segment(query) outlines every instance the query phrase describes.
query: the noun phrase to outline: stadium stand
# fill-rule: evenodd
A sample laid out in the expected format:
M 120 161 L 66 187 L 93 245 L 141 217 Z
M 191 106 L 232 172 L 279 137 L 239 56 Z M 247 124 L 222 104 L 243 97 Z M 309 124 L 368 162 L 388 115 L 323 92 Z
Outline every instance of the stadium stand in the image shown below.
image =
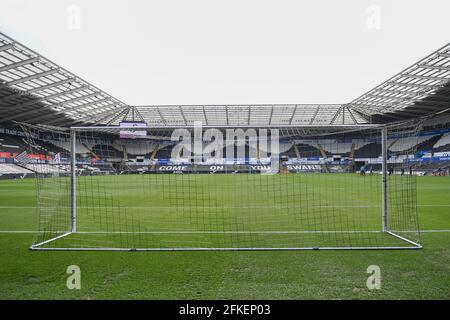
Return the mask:
M 158 159 L 169 159 L 171 158 L 171 154 L 172 146 L 165 146 L 157 151 L 155 158 Z
M 125 153 L 127 154 L 127 158 L 132 158 L 136 156 L 145 156 L 149 157 L 157 145 L 156 143 L 154 144 L 144 143 L 137 141 L 128 141 L 120 140 L 122 141 L 117 141 L 113 143 L 113 148 L 117 150 L 121 150 Z
M 134 172 L 141 161 L 147 164 L 170 163 L 188 164 L 193 160 L 188 157 L 175 161 L 171 159 L 173 145 L 164 141 L 156 140 L 152 143 L 134 140 L 119 139 L 115 141 L 110 140 L 107 136 L 103 139 L 77 141 L 76 145 L 79 161 L 85 161 L 91 159 L 104 160 L 85 168 L 85 172 L 89 173 L 121 171 L 121 168 L 112 166 L 112 162 L 116 163 L 125 161 L 133 163 Z M 368 161 L 368 159 L 377 159 L 381 154 L 381 145 L 377 142 L 372 142 L 365 140 L 352 139 L 352 142 L 343 142 L 337 138 L 314 140 L 291 140 L 280 143 L 281 156 L 286 156 L 291 160 L 310 158 L 320 159 L 327 158 L 329 162 L 333 156 L 340 156 L 344 159 L 354 159 L 358 161 Z M 388 140 L 389 155 L 394 156 L 397 162 L 406 161 L 402 156 L 413 149 L 425 157 L 421 163 L 414 166 L 425 172 L 431 172 L 447 165 L 443 159 L 437 157 L 447 156 L 438 153 L 450 151 L 450 132 L 434 133 L 433 127 L 429 127 L 430 131 L 422 133 L 419 137 L 396 138 Z M 34 140 L 37 146 L 35 153 L 42 151 L 53 156 L 59 152 L 66 162 L 71 146 L 67 139 L 59 137 L 44 136 Z M 0 151 L 4 153 L 0 157 L 13 158 L 20 152 L 27 149 L 25 138 L 21 135 L 2 134 L 0 136 Z M 30 163 L 25 170 L 10 162 L 11 168 L 15 166 L 16 170 L 8 169 L 12 173 L 38 172 L 38 167 Z M 66 168 L 54 166 L 47 167 L 40 165 L 42 173 L 66 172 Z M 247 149 L 245 156 L 249 164 L 259 160 L 250 157 Z M 226 161 L 210 160 L 211 164 L 220 164 Z M 427 162 L 426 157 L 433 157 L 433 161 Z M 226 156 L 226 149 L 222 149 L 222 154 Z M 3 166 L 3 172 L 7 171 L 7 166 Z M 371 166 L 369 161 L 367 169 Z
M 90 170 L 93 172 L 112 172 L 116 171 L 110 163 L 96 163 L 96 164 L 89 166 L 84 167 L 88 170 Z
M 14 164 L 8 164 L 0 163 L 0 174 L 25 174 L 32 173 L 32 171 L 26 169 L 21 167 Z
M 70 143 L 67 139 L 67 141 L 63 140 L 53 140 L 48 142 L 53 145 L 54 148 L 58 148 L 60 151 L 69 152 L 70 150 Z M 89 149 L 81 142 L 77 141 L 76 144 L 76 149 L 77 153 L 90 153 Z
M 27 164 L 25 167 L 31 171 L 33 172 L 46 174 L 59 173 L 65 173 L 69 172 L 69 166 L 67 165 L 59 165 L 39 164 Z
M 370 143 L 360 148 L 355 150 L 354 157 L 355 158 L 378 158 L 381 154 L 381 143 L 377 143 L 373 142 L 375 143 Z
M 298 143 L 300 144 L 296 144 L 297 147 L 299 151 L 300 156 L 303 157 L 321 157 L 321 153 L 319 149 L 316 147 L 306 144 Z
M 442 135 L 440 139 L 433 145 L 433 151 L 437 152 L 444 151 L 450 151 L 450 133 L 445 133 L 447 134 Z
M 97 156 L 103 159 L 122 159 L 124 154 L 120 151 L 115 148 L 111 145 L 100 144 L 97 144 L 93 145 L 90 151 L 96 155 Z
M 450 161 L 441 161 L 439 162 L 423 162 L 419 164 L 415 170 L 416 172 L 420 172 L 424 175 L 447 175 L 449 174 L 450 166 Z
M 295 151 L 296 146 L 292 145 L 291 148 L 290 148 L 285 152 L 281 153 L 282 156 L 286 156 L 291 159 L 293 159 L 298 158 L 296 150 Z
M 417 152 L 428 152 L 433 150 L 433 147 L 437 141 L 441 138 L 441 135 L 434 135 L 433 137 L 428 140 L 424 141 L 425 142 L 418 143 L 416 148 Z
M 389 148 L 389 151 L 396 152 L 400 152 L 409 150 L 413 148 L 417 145 L 422 143 L 425 142 L 435 136 L 420 136 L 418 137 L 414 137 L 400 138 L 396 140 L 392 143 L 391 141 L 388 141 Z
M 4 152 L 17 153 L 21 152 L 26 149 L 26 143 L 24 142 L 23 141 L 21 137 L 6 134 L 2 134 L 1 136 L 0 134 L 0 151 Z

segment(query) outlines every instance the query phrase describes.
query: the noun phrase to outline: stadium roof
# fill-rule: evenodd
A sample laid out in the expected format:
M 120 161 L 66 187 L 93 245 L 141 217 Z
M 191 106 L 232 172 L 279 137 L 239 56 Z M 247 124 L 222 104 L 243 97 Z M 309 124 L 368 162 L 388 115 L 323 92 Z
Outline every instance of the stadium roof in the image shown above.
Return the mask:
M 428 114 L 448 112 L 450 109 L 450 43 L 402 71 L 368 92 L 364 94 L 348 104 L 349 108 L 365 116 L 367 116 L 374 122 L 380 122 L 409 118 L 420 117 Z
M 208 126 L 288 126 L 322 125 L 337 124 L 353 124 L 359 122 L 364 124 L 365 120 L 357 114 L 352 112 L 346 106 L 325 104 L 323 105 L 288 104 L 286 105 L 217 105 L 197 106 L 193 105 L 153 106 L 138 106 L 136 109 L 149 126 L 155 125 L 170 126 L 188 126 L 193 125 L 195 121 L 201 121 L 203 125 Z
M 347 104 L 302 104 L 280 105 L 196 105 L 130 106 L 89 83 L 0 32 L 0 123 L 8 123 L 14 121 L 63 127 L 82 125 L 116 125 L 122 121 L 144 121 L 151 127 L 180 127 L 193 125 L 195 121 L 200 121 L 206 126 L 275 126 L 286 127 L 324 125 L 348 125 L 390 122 L 450 111 L 450 43 L 366 93 Z
M 109 114 L 117 114 L 125 109 L 129 110 L 129 106 L 73 74 L 5 35 L 0 33 L 0 121 L 5 122 L 12 120 L 33 123 L 41 123 L 58 125 L 62 126 L 69 125 L 74 122 L 81 123 L 91 123 L 95 121 L 100 121 Z

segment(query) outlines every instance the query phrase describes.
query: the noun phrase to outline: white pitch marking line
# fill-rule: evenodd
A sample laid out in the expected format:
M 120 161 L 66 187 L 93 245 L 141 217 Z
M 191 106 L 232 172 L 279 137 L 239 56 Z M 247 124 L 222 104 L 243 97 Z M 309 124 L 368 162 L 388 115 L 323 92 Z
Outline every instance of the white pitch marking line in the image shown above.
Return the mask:
M 35 233 L 35 231 L 23 230 L 0 230 L 0 233 Z
M 271 208 L 283 209 L 300 208 L 308 208 L 312 209 L 317 208 L 378 208 L 382 206 L 376 205 L 358 205 L 354 206 L 350 205 L 346 205 L 338 206 L 334 205 L 300 206 L 239 206 L 184 206 L 180 205 L 178 206 L 152 206 L 151 209 L 171 209 L 183 207 L 184 208 L 213 208 L 217 209 L 230 208 L 260 208 L 264 209 Z M 102 208 L 111 209 L 117 208 L 122 209 L 146 209 L 151 208 L 146 206 L 135 206 L 117 207 L 105 206 L 104 207 L 94 206 L 86 207 L 82 206 L 78 209 L 104 209 Z M 32 206 L 0 206 L 0 209 L 35 209 L 38 207 Z M 423 205 L 417 205 L 417 207 L 450 207 L 450 204 L 425 204 Z M 41 208 L 44 209 L 57 209 L 56 208 L 49 207 L 51 208 Z M 70 208 L 70 207 L 64 207 L 66 208 Z M 63 207 L 59 207 L 60 208 L 65 208 Z
M 79 231 L 74 234 L 175 234 L 242 234 L 297 234 L 320 233 L 380 233 L 383 231 L 372 230 L 362 231 L 364 230 L 354 231 L 331 230 L 325 231 L 303 231 L 145 231 L 137 232 L 115 231 Z M 43 231 L 19 230 L 0 230 L 0 233 L 47 233 Z M 449 233 L 450 230 L 444 229 L 442 230 L 420 230 L 419 233 Z M 401 231 L 406 233 L 417 232 L 415 231 Z M 60 233 L 64 231 L 56 231 L 53 233 Z

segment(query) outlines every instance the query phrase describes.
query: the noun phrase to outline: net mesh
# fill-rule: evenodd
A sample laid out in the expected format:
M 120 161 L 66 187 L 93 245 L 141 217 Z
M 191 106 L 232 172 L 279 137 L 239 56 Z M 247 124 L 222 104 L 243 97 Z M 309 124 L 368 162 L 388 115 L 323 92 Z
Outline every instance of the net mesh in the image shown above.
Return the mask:
M 387 226 L 391 233 L 383 232 L 381 132 L 379 128 L 321 133 L 314 131 L 281 136 L 279 142 L 279 166 L 275 172 L 271 169 L 273 160 L 260 142 L 255 144 L 249 137 L 233 141 L 230 148 L 236 149 L 238 145 L 244 146 L 244 151 L 229 157 L 224 147 L 208 148 L 208 141 L 202 143 L 202 149 L 212 151 L 209 156 L 197 160 L 189 143 L 154 138 L 159 135 L 149 131 L 145 138 L 121 138 L 118 128 L 76 130 L 75 150 L 76 232 L 72 223 L 71 196 L 71 149 L 70 132 L 27 127 L 30 151 L 41 156 L 25 166 L 35 172 L 38 192 L 38 227 L 32 249 L 123 249 L 127 250 L 250 249 L 349 248 L 406 248 L 418 246 L 419 238 L 416 204 L 416 180 L 414 161 L 419 141 L 419 128 L 414 125 L 388 129 L 387 146 L 388 152 L 387 201 L 388 205 Z

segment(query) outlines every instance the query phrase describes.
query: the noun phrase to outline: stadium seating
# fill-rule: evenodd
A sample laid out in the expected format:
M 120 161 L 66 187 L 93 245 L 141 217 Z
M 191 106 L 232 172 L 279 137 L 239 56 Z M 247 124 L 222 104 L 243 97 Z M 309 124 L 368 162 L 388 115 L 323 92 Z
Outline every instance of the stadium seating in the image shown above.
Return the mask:
M 154 149 L 156 145 L 157 144 L 142 143 L 138 141 L 130 141 L 124 142 L 120 141 L 122 142 L 115 142 L 113 145 L 114 148 L 118 150 L 123 150 L 124 146 L 126 151 L 130 158 L 130 156 L 140 156 L 149 155 Z
M 7 164 L 1 163 L 0 166 L 0 174 L 25 174 L 32 173 L 32 171 L 26 169 L 21 167 L 14 164 Z
M 49 141 L 54 147 L 64 150 L 65 152 L 69 152 L 71 148 L 70 143 L 70 141 L 66 141 L 62 140 L 58 141 L 59 140 L 52 140 L 54 141 Z M 78 141 L 77 141 L 75 146 L 77 153 L 88 153 L 90 152 L 88 148 L 82 143 Z
M 424 151 L 422 152 L 427 152 L 432 151 L 434 147 L 433 147 L 436 143 L 436 142 L 440 140 L 441 136 L 442 135 L 435 135 L 430 138 L 430 139 L 420 143 L 417 146 L 417 151 L 419 152 Z
M 27 163 L 26 168 L 34 172 L 47 174 L 48 173 L 65 173 L 69 172 L 69 166 L 67 165 L 58 165 L 38 164 L 28 164 Z
M 420 171 L 427 175 L 437 173 L 440 167 L 442 173 L 448 173 L 448 172 L 450 168 L 450 161 L 441 161 L 437 162 L 423 162 L 414 170 L 419 172 Z
M 155 157 L 157 159 L 169 159 L 171 158 L 171 154 L 172 146 L 167 146 L 158 150 Z
M 13 153 L 17 153 L 21 152 L 26 149 L 26 145 L 23 141 L 21 137 L 9 135 L 7 134 L 1 134 L 0 137 L 0 151 Z
M 351 142 L 345 142 L 335 143 L 339 140 L 333 139 L 324 139 L 322 140 L 318 140 L 311 142 L 307 140 L 297 140 L 300 148 L 307 150 L 302 146 L 307 145 L 313 148 L 319 150 L 320 155 L 320 148 L 323 148 L 327 156 L 336 155 L 349 156 L 353 146 L 355 150 L 362 148 L 369 143 L 368 141 L 358 140 L 356 139 Z
M 95 167 L 98 168 L 102 171 L 107 172 L 112 172 L 116 170 L 110 165 L 112 164 L 96 164 Z
M 321 157 L 321 153 L 318 147 L 310 146 L 312 145 L 304 144 L 301 143 L 296 145 L 299 151 L 301 157 Z
M 103 159 L 122 159 L 123 157 L 123 153 L 112 146 L 110 145 L 101 144 L 97 144 L 93 146 L 91 150 L 94 154 Z
M 445 133 L 433 146 L 433 148 L 435 152 L 448 151 L 450 151 L 450 133 Z
M 15 153 L 19 153 L 23 151 L 29 151 L 29 147 L 26 141 L 23 140 L 26 138 L 19 136 L 15 136 L 7 134 L 0 134 L 0 151 L 5 152 Z M 70 149 L 69 142 L 64 143 L 60 141 L 53 140 L 49 141 L 39 140 L 34 140 L 37 151 L 36 149 L 35 152 L 39 152 L 43 151 L 46 153 L 67 153 Z
M 303 158 L 316 158 L 331 157 L 335 155 L 357 159 L 377 159 L 381 154 L 381 146 L 379 142 L 372 142 L 358 138 L 341 142 L 338 138 L 326 138 L 328 139 L 310 140 L 297 139 L 299 140 L 280 142 L 280 151 L 282 156 L 286 156 L 290 159 Z M 142 157 L 142 161 L 148 161 L 152 158 L 156 160 L 170 160 L 173 146 L 166 141 L 150 143 L 137 140 L 130 141 L 121 139 L 116 141 L 105 139 L 90 140 L 86 138 L 83 142 L 77 141 L 76 146 L 78 155 L 89 155 L 103 159 L 118 161 L 125 158 L 133 160 L 137 157 Z M 417 137 L 408 137 L 387 140 L 390 154 L 398 157 L 413 150 L 431 152 L 450 151 L 450 133 L 440 134 L 424 135 Z M 41 150 L 55 154 L 59 153 L 67 159 L 70 149 L 70 141 L 66 138 L 48 136 L 43 140 L 34 140 L 38 147 L 37 153 Z M 0 151 L 16 154 L 28 148 L 23 136 L 16 136 L 9 134 L 0 134 Z M 59 172 L 64 171 L 53 166 L 46 168 L 41 165 L 35 166 L 30 165 L 30 171 L 42 170 L 46 172 Z M 106 164 L 105 168 L 101 168 L 102 171 L 114 171 L 110 164 Z M 247 147 L 245 158 L 251 158 Z M 156 145 L 160 145 L 159 149 L 153 155 Z M 181 161 L 181 163 L 190 162 L 189 158 L 187 161 Z M 222 154 L 226 155 L 225 147 Z
M 295 151 L 295 147 L 293 146 L 290 148 L 285 152 L 281 153 L 282 156 L 287 156 L 291 159 L 292 158 L 297 158 L 297 155 Z
M 369 143 L 360 148 L 355 150 L 354 157 L 355 158 L 378 158 L 381 154 L 381 144 L 379 143 Z
M 429 135 L 427 136 L 410 137 L 400 138 L 396 140 L 392 143 L 392 140 L 389 140 L 388 143 L 389 147 L 389 151 L 396 152 L 400 152 L 409 150 L 420 144 L 425 142 L 435 136 Z

